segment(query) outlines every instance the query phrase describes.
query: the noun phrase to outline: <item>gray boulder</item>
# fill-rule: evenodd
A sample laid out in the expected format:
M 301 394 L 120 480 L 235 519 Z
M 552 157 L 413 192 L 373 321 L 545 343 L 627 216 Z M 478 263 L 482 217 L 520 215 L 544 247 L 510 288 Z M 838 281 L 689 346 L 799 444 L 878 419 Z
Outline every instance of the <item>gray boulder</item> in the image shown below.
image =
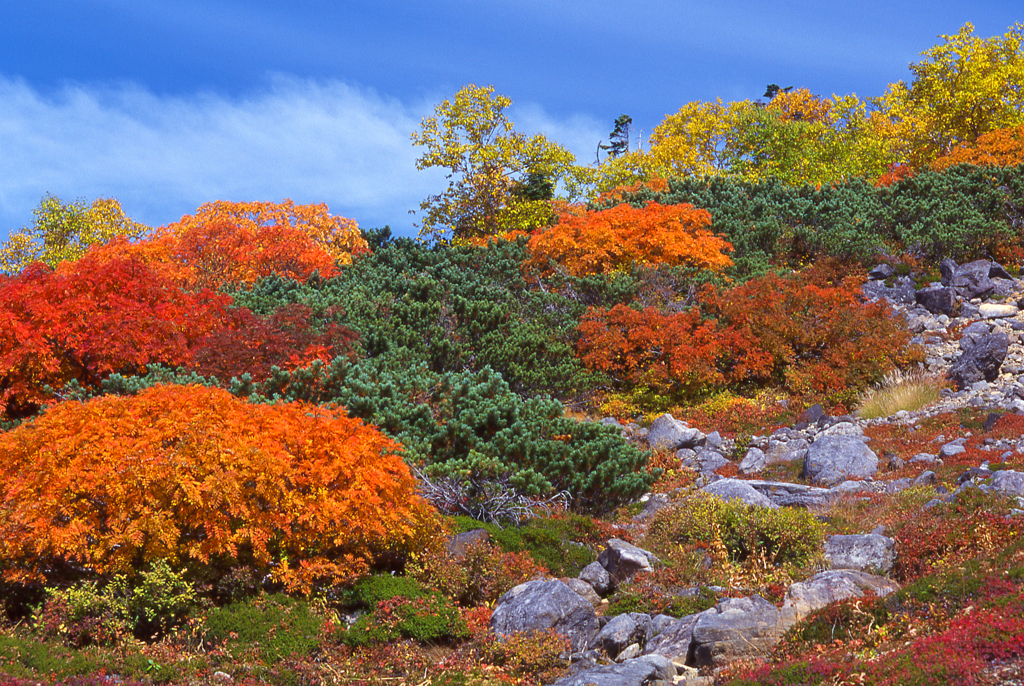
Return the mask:
M 828 501 L 831 493 L 829 489 L 787 482 L 754 480 L 744 482 L 766 496 L 776 505 L 782 507 L 808 507 L 820 505 Z
M 936 287 L 919 290 L 915 292 L 915 301 L 929 312 L 933 314 L 944 314 L 950 317 L 955 317 L 959 315 L 961 308 L 960 301 L 954 288 L 945 287 Z
M 600 649 L 613 659 L 619 656 L 629 645 L 642 642 L 646 634 L 647 627 L 651 620 L 650 615 L 639 613 L 626 613 L 615 616 L 600 630 L 591 643 L 591 647 Z
M 596 593 L 603 597 L 614 591 L 615 583 L 611 576 L 605 568 L 600 562 L 595 561 L 589 564 L 579 573 L 578 578 L 591 586 Z
M 601 604 L 601 598 L 597 593 L 592 585 L 582 579 L 576 578 L 561 578 L 560 580 L 568 586 L 571 590 L 579 595 L 596 608 Z
M 999 376 L 999 372 L 1008 350 L 1009 340 L 1006 334 L 1002 332 L 995 332 L 981 337 L 954 362 L 949 371 L 949 376 L 954 382 L 959 390 L 966 388 L 977 382 L 982 381 L 992 382 Z
M 788 589 L 783 605 L 780 624 L 786 629 L 811 613 L 837 601 L 853 597 L 863 597 L 869 593 L 879 596 L 884 596 L 899 590 L 899 585 L 892 580 L 857 570 L 830 570 L 816 574 L 806 581 L 794 584 Z
M 707 666 L 719 666 L 737 659 L 764 657 L 780 639 L 783 631 L 780 625 L 780 610 L 758 595 L 742 598 L 727 598 L 720 601 L 716 607 L 699 614 L 692 631 L 693 651 L 693 663 L 700 667 Z
M 713 495 L 725 501 L 737 499 L 750 505 L 775 509 L 778 507 L 766 496 L 744 481 L 730 478 L 725 478 L 714 482 L 702 488 L 703 492 Z
M 1011 470 L 996 470 L 991 478 L 990 484 L 990 489 L 1007 496 L 1024 496 L 1024 473 Z
M 984 260 L 979 260 L 973 262 L 957 266 L 953 274 L 950 286 L 954 288 L 964 297 L 968 299 L 980 297 L 992 291 L 995 286 L 989 277 L 993 266 L 991 262 Z
M 745 456 L 737 468 L 741 474 L 749 474 L 763 471 L 768 465 L 768 459 L 765 453 L 760 449 L 756 447 L 751 447 L 747 452 Z
M 878 468 L 878 457 L 859 436 L 836 435 L 820 437 L 809 448 L 804 461 L 803 476 L 814 483 L 826 486 L 832 486 L 850 478 L 864 478 L 875 475 Z
M 696 613 L 675 620 L 663 628 L 659 633 L 649 638 L 645 644 L 644 654 L 655 654 L 660 655 L 683 664 L 693 664 L 692 644 L 693 634 L 693 629 L 698 619 L 703 613 Z
M 552 629 L 568 638 L 573 652 L 579 652 L 587 646 L 599 630 L 599 622 L 592 605 L 559 580 L 535 580 L 518 585 L 506 593 L 497 601 L 490 623 L 491 630 L 498 635 L 507 635 L 519 632 L 531 632 Z
M 641 571 L 653 571 L 653 566 L 660 561 L 654 554 L 619 539 L 609 539 L 607 543 L 607 547 L 598 555 L 598 561 L 606 570 L 615 584 L 621 583 Z
M 835 535 L 828 538 L 825 544 L 825 557 L 832 569 L 849 569 L 887 573 L 893 569 L 896 560 L 895 541 L 888 537 L 876 534 L 865 534 L 861 535 Z
M 684 423 L 675 419 L 669 414 L 663 414 L 655 419 L 647 431 L 646 440 L 650 449 L 678 450 L 682 448 L 695 448 L 703 444 L 705 440 L 704 434 L 697 429 L 689 427 Z
M 617 664 L 591 668 L 574 675 L 558 680 L 552 686 L 644 686 L 658 682 L 671 683 L 677 675 L 676 667 L 670 660 L 659 655 L 646 655 Z

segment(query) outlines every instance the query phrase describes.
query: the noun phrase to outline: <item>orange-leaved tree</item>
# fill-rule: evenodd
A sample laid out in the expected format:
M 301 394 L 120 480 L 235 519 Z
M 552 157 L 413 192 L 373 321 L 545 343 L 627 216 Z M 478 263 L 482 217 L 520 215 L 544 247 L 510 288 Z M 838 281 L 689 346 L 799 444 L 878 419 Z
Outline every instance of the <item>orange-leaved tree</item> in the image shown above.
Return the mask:
M 60 263 L 55 271 L 39 262 L 0 283 L 0 416 L 21 417 L 33 414 L 50 396 L 44 386 L 60 387 L 73 380 L 90 387 L 112 372 L 136 373 L 153 363 L 177 365 L 189 362 L 198 343 L 220 326 L 231 298 L 210 292 L 188 293 L 175 286 L 161 273 L 137 258 L 101 258 L 91 252 L 77 261 Z
M 85 402 L 70 401 L 54 406 L 35 420 L 0 435 L 0 454 L 5 455 L 5 468 L 0 476 L 0 567 L 8 581 L 25 581 L 80 574 L 132 573 L 159 559 L 174 566 L 223 573 L 238 565 L 250 565 L 293 590 L 308 591 L 313 583 L 340 583 L 362 574 L 384 557 L 402 557 L 429 539 L 434 511 L 417 495 L 415 479 L 396 451 L 401 447 L 371 426 L 346 416 L 345 410 L 296 402 L 271 405 L 253 405 L 217 388 L 166 385 L 152 387 L 135 396 L 104 396 Z
M 166 226 L 164 230 L 180 236 L 199 226 L 228 222 L 255 232 L 257 228 L 276 226 L 296 229 L 306 235 L 333 259 L 342 264 L 350 264 L 354 254 L 367 250 L 368 246 L 354 220 L 330 214 L 327 206 L 323 203 L 300 205 L 286 199 L 279 203 L 217 201 L 200 206 L 194 215 L 186 215 L 179 221 Z
M 982 166 L 1014 167 L 1024 163 L 1024 125 L 1014 127 L 1003 128 L 979 136 L 973 144 L 962 144 L 932 162 L 930 166 L 933 170 L 940 171 L 959 164 L 967 164 Z
M 711 215 L 706 211 L 687 204 L 669 205 L 650 202 L 643 209 L 624 204 L 597 211 L 578 208 L 574 211 L 563 213 L 555 226 L 534 234 L 529 243 L 532 261 L 543 269 L 553 260 L 571 274 L 578 276 L 628 269 L 632 266 L 664 264 L 688 266 L 718 271 L 732 264 L 725 252 L 733 249 L 730 243 L 710 231 Z

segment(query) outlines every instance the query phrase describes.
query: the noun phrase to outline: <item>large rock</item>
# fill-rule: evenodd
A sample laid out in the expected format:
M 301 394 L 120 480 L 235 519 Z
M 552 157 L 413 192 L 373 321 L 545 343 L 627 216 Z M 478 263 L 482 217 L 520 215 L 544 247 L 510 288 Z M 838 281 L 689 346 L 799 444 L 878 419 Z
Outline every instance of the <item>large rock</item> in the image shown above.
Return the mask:
M 621 583 L 641 571 L 653 571 L 653 565 L 660 561 L 654 554 L 619 539 L 609 539 L 607 543 L 607 547 L 598 555 L 598 561 L 606 570 L 615 584 Z
M 647 627 L 651 620 L 650 615 L 639 613 L 624 613 L 614 617 L 600 630 L 591 643 L 591 647 L 601 649 L 610 657 L 614 659 L 632 643 L 642 643 L 646 633 Z
M 644 686 L 657 682 L 672 683 L 677 674 L 676 666 L 670 660 L 659 655 L 646 655 L 617 664 L 591 668 L 577 674 L 563 678 L 553 684 L 553 686 Z
M 489 626 L 497 635 L 507 635 L 519 632 L 531 632 L 551 629 L 569 638 L 572 652 L 579 652 L 587 646 L 599 630 L 599 621 L 591 604 L 559 580 L 537 580 L 518 585 L 498 599 Z
M 915 292 L 915 301 L 932 314 L 944 314 L 950 317 L 955 317 L 959 315 L 961 309 L 960 302 L 955 289 L 947 287 L 939 287 L 919 290 Z
M 693 629 L 702 613 L 695 613 L 676 620 L 664 627 L 660 632 L 648 638 L 643 654 L 657 654 L 683 664 L 693 664 Z M 656 620 L 652 620 L 653 626 Z
M 782 507 L 808 507 L 817 506 L 827 502 L 831 494 L 829 489 L 788 482 L 755 480 L 750 480 L 745 482 L 766 496 L 776 505 Z
M 749 474 L 763 471 L 768 465 L 768 459 L 765 453 L 760 449 L 756 447 L 750 447 L 745 456 L 738 466 L 738 471 L 742 474 Z
M 805 458 L 803 473 L 804 477 L 817 484 L 825 486 L 835 485 L 850 478 L 864 478 L 875 475 L 878 465 L 878 457 L 864 442 L 860 437 L 843 435 L 819 437 L 810 447 Z
M 954 362 L 949 371 L 949 376 L 960 390 L 982 380 L 992 382 L 999 376 L 1000 369 L 1008 351 L 1009 340 L 1006 334 L 1001 331 L 982 336 Z
M 689 427 L 684 423 L 675 419 L 669 414 L 663 414 L 654 420 L 648 430 L 646 438 L 649 447 L 653 450 L 661 449 L 674 451 L 683 448 L 694 448 L 703 444 L 705 440 L 705 435 L 697 429 Z
M 788 589 L 781 612 L 780 622 L 783 628 L 788 628 L 811 613 L 834 602 L 853 597 L 863 597 L 869 593 L 879 596 L 884 596 L 899 590 L 899 585 L 889 579 L 856 570 L 830 570 L 816 574 L 806 581 L 794 584 Z
M 1024 473 L 1011 470 L 996 470 L 992 477 L 989 485 L 990 489 L 1007 496 L 1024 496 Z
M 760 507 L 777 508 L 775 504 L 766 496 L 744 481 L 730 478 L 724 478 L 705 486 L 700 490 L 726 501 L 737 499 L 747 504 Z
M 595 592 L 601 596 L 606 596 L 614 590 L 615 586 L 615 582 L 603 565 L 596 561 L 589 564 L 579 573 L 578 578 L 587 583 L 593 588 Z
M 825 557 L 830 566 L 835 569 L 849 569 L 887 573 L 893 569 L 896 560 L 895 541 L 888 537 L 877 534 L 864 534 L 860 535 L 835 535 L 828 538 L 825 544 Z
M 579 578 L 566 578 L 559 579 L 564 583 L 573 591 L 590 603 L 593 607 L 597 608 L 601 603 L 601 598 L 591 584 Z
M 718 666 L 737 659 L 762 657 L 768 654 L 781 637 L 783 631 L 780 625 L 780 610 L 758 595 L 742 598 L 727 598 L 720 601 L 716 607 L 699 614 L 692 631 L 693 649 L 693 663 L 699 666 Z
M 980 260 L 966 264 L 957 266 L 953 274 L 950 286 L 954 288 L 964 297 L 969 299 L 980 297 L 992 291 L 995 286 L 989 277 L 994 265 L 990 261 Z

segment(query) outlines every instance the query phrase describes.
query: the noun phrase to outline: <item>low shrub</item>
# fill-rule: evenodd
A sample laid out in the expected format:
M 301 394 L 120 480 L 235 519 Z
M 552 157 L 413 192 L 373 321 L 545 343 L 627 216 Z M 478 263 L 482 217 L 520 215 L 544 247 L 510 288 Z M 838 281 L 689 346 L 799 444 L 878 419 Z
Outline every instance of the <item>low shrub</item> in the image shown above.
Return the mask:
M 406 565 L 406 573 L 424 585 L 440 593 L 465 607 L 491 605 L 510 589 L 519 584 L 550 573 L 547 568 L 539 564 L 527 552 L 508 552 L 488 543 L 469 546 L 463 558 L 456 559 L 445 551 L 426 551 L 417 556 Z
M 360 605 L 368 608 L 369 612 L 361 617 L 350 627 L 341 634 L 341 640 L 349 646 L 363 646 L 379 643 L 384 643 L 401 638 L 409 638 L 424 643 L 447 641 L 468 636 L 468 631 L 465 620 L 447 598 L 435 591 L 426 589 L 413 578 L 384 575 L 367 577 L 357 583 L 352 592 L 353 600 Z
M 202 620 L 202 637 L 205 644 L 220 647 L 236 660 L 252 659 L 271 664 L 293 656 L 306 656 L 322 643 L 325 624 L 323 618 L 314 613 L 307 602 L 277 594 L 260 596 L 209 610 Z

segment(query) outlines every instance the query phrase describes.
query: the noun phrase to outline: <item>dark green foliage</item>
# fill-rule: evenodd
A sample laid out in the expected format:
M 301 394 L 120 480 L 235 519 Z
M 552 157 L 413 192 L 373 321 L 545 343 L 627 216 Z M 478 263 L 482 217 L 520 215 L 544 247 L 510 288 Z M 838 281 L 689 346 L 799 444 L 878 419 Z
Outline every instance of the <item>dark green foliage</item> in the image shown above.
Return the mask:
M 595 541 L 586 541 L 594 534 L 592 520 L 578 515 L 567 515 L 563 517 L 531 519 L 521 527 L 501 528 L 493 524 L 482 522 L 463 516 L 455 517 L 456 533 L 482 528 L 488 531 L 491 541 L 506 552 L 527 552 L 537 562 L 545 566 L 557 577 L 575 577 L 587 565 L 595 560 L 596 556 L 591 545 Z
M 790 265 L 823 255 L 869 261 L 888 254 L 908 252 L 933 261 L 949 256 L 959 261 L 992 256 L 1024 228 L 1024 167 L 985 168 L 963 165 L 940 172 L 926 172 L 888 186 L 876 187 L 857 177 L 829 186 L 789 186 L 775 179 L 755 183 L 721 177 L 672 179 L 667 192 L 655 192 L 645 187 L 624 198 L 636 207 L 653 200 L 664 204 L 689 203 L 711 211 L 713 232 L 726 236 L 734 246 L 730 276 L 743 279 L 763 273 L 773 266 Z
M 320 644 L 324 620 L 311 612 L 308 603 L 281 595 L 266 595 L 209 610 L 204 620 L 204 641 L 214 645 L 224 645 L 228 652 L 237 656 L 254 656 L 268 664 L 288 658 L 293 655 L 306 656 Z
M 648 614 L 663 614 L 675 617 L 682 617 L 704 611 L 716 606 L 718 599 L 714 592 L 706 587 L 691 589 L 683 589 L 656 584 L 646 579 L 634 579 L 616 588 L 615 594 L 609 599 L 610 603 L 604 612 L 608 617 L 630 612 L 638 612 Z
M 356 602 L 370 611 L 342 634 L 342 641 L 351 646 L 363 646 L 391 641 L 403 637 L 426 643 L 465 637 L 468 633 L 465 622 L 451 602 L 439 593 L 426 590 L 413 579 L 404 577 L 374 576 L 360 581 L 353 590 L 353 597 Z
M 501 374 L 513 391 L 529 397 L 546 394 L 565 399 L 580 399 L 593 390 L 600 379 L 586 372 L 573 352 L 576 325 L 588 305 L 604 305 L 632 298 L 636 281 L 630 277 L 574 279 L 553 276 L 542 282 L 537 276 L 524 274 L 522 264 L 527 256 L 525 241 L 496 243 L 487 248 L 427 246 L 404 239 L 389 241 L 385 230 L 372 237 L 380 245 L 371 256 L 361 258 L 331 281 L 302 283 L 274 277 L 232 294 L 238 303 L 264 315 L 289 302 L 307 304 L 319 317 L 334 305 L 345 310 L 334 320 L 358 332 L 368 358 L 396 358 L 425 363 L 432 372 L 478 371 L 488 366 Z

